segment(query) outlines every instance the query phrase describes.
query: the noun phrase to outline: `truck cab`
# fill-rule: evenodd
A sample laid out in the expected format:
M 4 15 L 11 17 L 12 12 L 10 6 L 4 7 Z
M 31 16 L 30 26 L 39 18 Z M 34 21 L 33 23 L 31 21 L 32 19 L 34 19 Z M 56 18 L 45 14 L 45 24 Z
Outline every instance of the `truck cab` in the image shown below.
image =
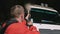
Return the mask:
M 33 19 L 33 25 L 37 27 L 37 30 L 41 32 L 41 34 L 59 34 L 60 32 L 60 23 L 56 20 L 59 16 L 59 15 L 58 11 L 52 8 L 48 7 L 46 7 L 38 5 L 30 5 L 28 6 L 29 8 L 28 12 L 29 10 L 31 14 L 31 18 Z

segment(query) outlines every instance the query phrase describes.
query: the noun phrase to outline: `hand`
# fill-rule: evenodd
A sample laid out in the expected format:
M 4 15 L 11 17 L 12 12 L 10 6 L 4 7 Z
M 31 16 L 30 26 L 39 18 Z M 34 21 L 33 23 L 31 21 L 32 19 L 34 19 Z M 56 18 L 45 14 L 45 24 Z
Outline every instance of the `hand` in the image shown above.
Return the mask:
M 31 25 L 32 25 L 34 24 L 30 21 L 26 24 Z

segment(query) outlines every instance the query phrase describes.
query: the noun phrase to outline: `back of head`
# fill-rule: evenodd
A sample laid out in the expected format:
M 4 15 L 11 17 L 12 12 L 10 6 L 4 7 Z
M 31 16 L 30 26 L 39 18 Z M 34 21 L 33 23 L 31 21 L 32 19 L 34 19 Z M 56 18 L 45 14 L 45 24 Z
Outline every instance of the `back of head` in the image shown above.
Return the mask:
M 19 16 L 23 11 L 24 13 L 24 9 L 23 6 L 19 5 L 16 5 L 12 7 L 10 12 L 11 14 L 11 16 L 18 17 L 19 17 Z

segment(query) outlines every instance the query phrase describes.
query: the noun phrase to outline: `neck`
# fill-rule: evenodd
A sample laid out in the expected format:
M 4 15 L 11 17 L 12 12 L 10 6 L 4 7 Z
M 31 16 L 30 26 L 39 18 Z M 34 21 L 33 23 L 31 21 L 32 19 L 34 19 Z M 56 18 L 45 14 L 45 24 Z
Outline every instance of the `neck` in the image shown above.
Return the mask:
M 18 22 L 22 22 L 22 21 L 21 17 L 17 18 L 16 18 Z

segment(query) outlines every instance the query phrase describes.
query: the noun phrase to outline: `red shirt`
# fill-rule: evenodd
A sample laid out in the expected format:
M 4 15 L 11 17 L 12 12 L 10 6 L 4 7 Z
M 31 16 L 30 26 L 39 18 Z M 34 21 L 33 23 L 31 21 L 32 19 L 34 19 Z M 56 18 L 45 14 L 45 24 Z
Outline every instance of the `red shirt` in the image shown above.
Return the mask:
M 28 27 L 26 25 L 26 21 L 24 21 L 21 23 L 17 22 L 19 23 L 14 23 L 8 26 L 4 34 L 41 34 L 37 31 L 36 27 L 32 26 L 28 29 Z

